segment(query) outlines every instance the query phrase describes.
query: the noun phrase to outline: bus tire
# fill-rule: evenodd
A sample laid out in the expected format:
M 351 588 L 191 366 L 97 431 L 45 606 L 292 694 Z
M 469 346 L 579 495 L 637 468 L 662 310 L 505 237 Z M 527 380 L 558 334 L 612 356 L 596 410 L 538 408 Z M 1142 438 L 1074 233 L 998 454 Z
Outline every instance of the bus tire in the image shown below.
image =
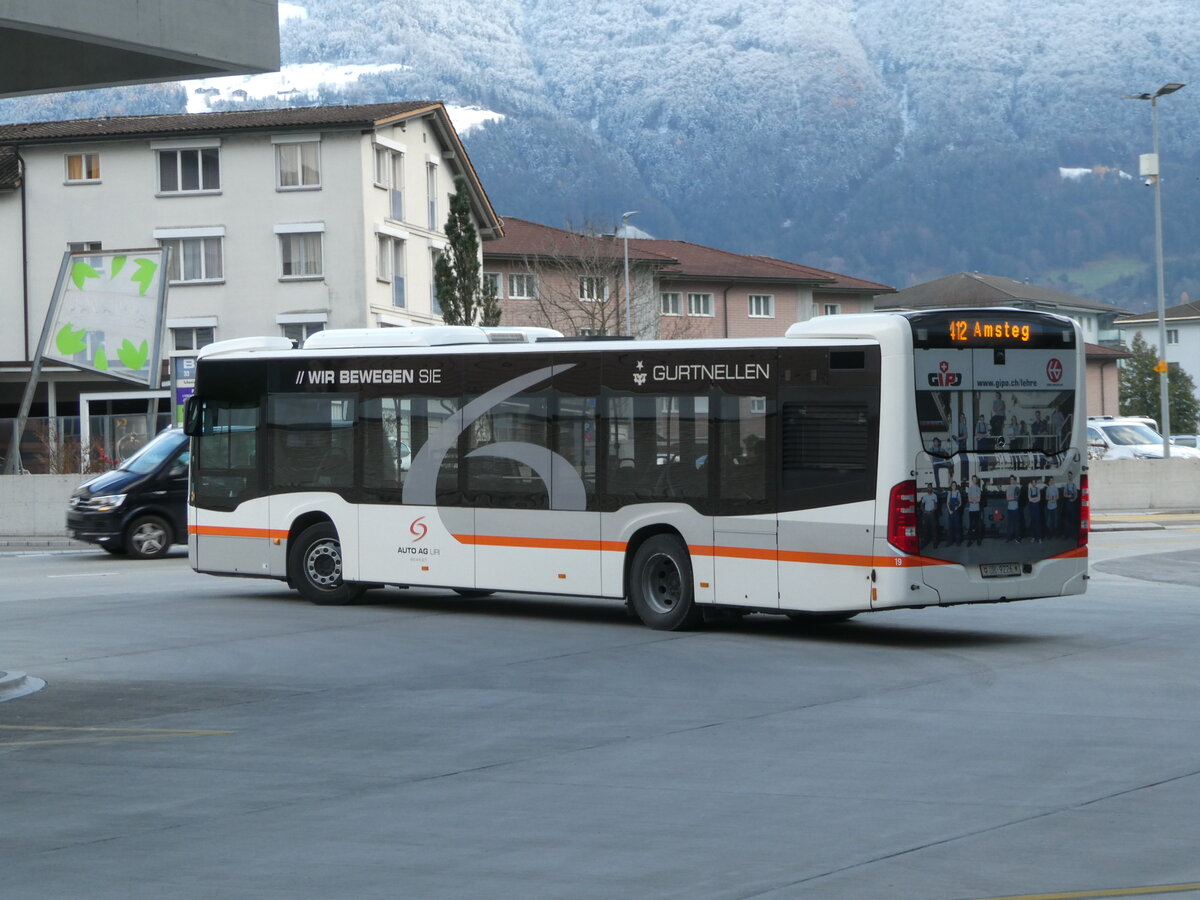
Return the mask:
M 673 535 L 661 534 L 650 537 L 638 548 L 631 565 L 629 581 L 629 594 L 632 608 L 644 624 L 656 630 L 684 630 L 696 627 L 702 620 L 702 611 L 694 602 L 693 576 L 689 553 L 681 539 Z
M 166 520 L 156 515 L 143 515 L 133 520 L 127 528 L 121 543 L 131 557 L 138 559 L 151 559 L 160 558 L 168 552 L 172 544 L 172 530 Z
M 319 522 L 307 528 L 290 544 L 288 558 L 289 580 L 303 597 L 318 605 L 346 605 L 359 598 L 365 591 L 365 586 L 342 581 L 342 554 L 336 529 L 331 522 Z

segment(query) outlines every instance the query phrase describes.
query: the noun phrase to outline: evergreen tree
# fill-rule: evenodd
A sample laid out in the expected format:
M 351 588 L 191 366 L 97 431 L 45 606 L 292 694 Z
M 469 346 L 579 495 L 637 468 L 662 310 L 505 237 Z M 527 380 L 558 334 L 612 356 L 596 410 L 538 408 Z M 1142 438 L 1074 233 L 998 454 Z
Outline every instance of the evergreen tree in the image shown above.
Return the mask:
M 464 176 L 457 176 L 445 227 L 448 247 L 437 259 L 435 267 L 435 287 L 444 322 L 449 325 L 473 325 L 494 326 L 499 324 L 501 313 L 498 300 L 490 288 L 482 283 L 480 275 L 479 240 L 471 215 L 471 205 Z
M 1147 343 L 1139 331 L 1134 337 L 1130 348 L 1133 356 L 1124 362 L 1120 375 L 1120 411 L 1122 415 L 1145 416 L 1158 420 L 1161 412 L 1160 377 L 1154 368 L 1159 359 L 1156 346 Z M 1168 396 L 1171 430 L 1176 433 L 1190 433 L 1195 431 L 1200 408 L 1195 395 L 1195 384 L 1193 378 L 1179 366 L 1173 366 L 1168 373 Z

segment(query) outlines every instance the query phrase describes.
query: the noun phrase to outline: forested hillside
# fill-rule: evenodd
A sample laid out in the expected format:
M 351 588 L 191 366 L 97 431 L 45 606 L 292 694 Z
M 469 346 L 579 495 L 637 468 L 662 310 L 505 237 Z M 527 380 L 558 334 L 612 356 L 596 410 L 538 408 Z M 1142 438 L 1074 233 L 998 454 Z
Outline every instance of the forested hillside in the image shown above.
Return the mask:
M 552 224 L 616 221 L 624 210 L 642 210 L 635 223 L 654 234 L 782 257 L 902 286 L 958 270 L 975 270 L 1051 284 L 1137 310 L 1154 301 L 1152 193 L 1136 178 L 1138 154 L 1150 151 L 1150 105 L 1121 97 L 1192 77 L 1193 48 L 1200 35 L 1200 3 L 1188 0 L 759 0 L 496 0 L 292 0 L 304 10 L 281 26 L 284 62 L 397 63 L 400 67 L 321 94 L 321 103 L 433 97 L 495 109 L 506 117 L 466 136 L 467 147 L 499 212 Z M 1161 101 L 1168 294 L 1200 296 L 1200 260 L 1194 239 L 1200 224 L 1200 87 L 1199 83 Z M 53 98 L 24 98 L 0 104 L 4 120 L 181 110 L 183 91 L 165 86 Z M 1060 167 L 1093 172 L 1066 179 Z

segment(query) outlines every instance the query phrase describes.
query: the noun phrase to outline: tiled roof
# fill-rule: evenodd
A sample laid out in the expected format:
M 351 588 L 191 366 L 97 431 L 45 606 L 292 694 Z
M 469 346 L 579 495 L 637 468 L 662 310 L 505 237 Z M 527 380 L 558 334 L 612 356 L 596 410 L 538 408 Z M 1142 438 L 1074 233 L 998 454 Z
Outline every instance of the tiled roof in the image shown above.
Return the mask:
M 585 255 L 594 258 L 624 261 L 624 242 L 609 235 L 586 235 L 511 217 L 503 217 L 504 236 L 484 244 L 484 256 L 494 258 L 559 258 Z M 644 263 L 664 265 L 675 260 L 657 253 L 636 247 L 637 242 L 631 239 L 629 243 L 629 259 Z
M 0 146 L 0 190 L 10 190 L 16 188 L 20 182 L 20 173 L 18 159 L 15 148 L 11 147 Z
M 1131 352 L 1096 344 L 1088 343 L 1085 342 L 1085 356 L 1092 359 L 1099 358 L 1120 359 L 1129 358 L 1133 355 Z
M 1200 318 L 1200 302 L 1189 302 L 1164 309 L 1164 318 L 1168 320 L 1180 320 L 1196 318 Z M 1127 316 L 1116 319 L 1115 325 L 1157 323 L 1157 310 Z
M 917 309 L 936 308 L 1006 306 L 1030 303 L 1098 312 L 1126 312 L 1120 308 L 1056 290 L 1003 277 L 964 272 L 905 288 L 877 304 L 879 309 Z
M 744 255 L 683 241 L 640 238 L 629 238 L 629 258 L 643 264 L 659 264 L 662 279 L 682 278 L 721 281 L 804 282 L 822 288 L 875 293 L 892 292 L 891 287 L 764 256 Z M 484 257 L 554 257 L 580 255 L 581 236 L 577 233 L 506 216 L 504 220 L 505 235 L 503 239 L 490 242 L 484 246 Z M 607 234 L 587 240 L 586 251 L 587 255 L 623 259 L 624 240 Z
M 832 283 L 822 287 L 844 290 L 869 292 L 873 294 L 878 293 L 893 293 L 897 290 L 891 286 L 845 275 L 768 257 L 754 257 L 762 259 L 767 259 L 775 263 L 794 268 L 824 278 L 832 279 Z
M 663 271 L 663 277 L 681 277 L 717 280 L 751 280 L 829 282 L 832 277 L 797 265 L 762 257 L 744 255 L 679 240 L 638 239 L 629 241 L 631 245 L 674 258 L 677 262 Z
M 327 106 L 260 109 L 197 113 L 109 117 L 59 121 L 0 125 L 0 144 L 14 144 L 124 136 L 208 134 L 225 131 L 265 129 L 285 127 L 357 126 L 370 127 L 390 118 L 408 116 L 416 112 L 441 106 L 438 101 L 410 101 L 350 106 Z

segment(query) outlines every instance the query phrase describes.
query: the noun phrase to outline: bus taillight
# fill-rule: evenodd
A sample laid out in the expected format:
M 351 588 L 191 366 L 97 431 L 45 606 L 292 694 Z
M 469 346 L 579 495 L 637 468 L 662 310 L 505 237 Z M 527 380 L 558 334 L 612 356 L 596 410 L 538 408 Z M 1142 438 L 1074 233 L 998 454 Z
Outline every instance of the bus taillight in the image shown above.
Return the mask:
M 1090 527 L 1090 505 L 1087 474 L 1081 474 L 1080 479 L 1079 498 L 1080 508 L 1078 546 L 1082 547 L 1087 546 Z
M 916 483 L 913 479 L 896 484 L 891 490 L 890 497 L 887 534 L 889 543 L 903 552 L 916 555 L 919 551 Z

